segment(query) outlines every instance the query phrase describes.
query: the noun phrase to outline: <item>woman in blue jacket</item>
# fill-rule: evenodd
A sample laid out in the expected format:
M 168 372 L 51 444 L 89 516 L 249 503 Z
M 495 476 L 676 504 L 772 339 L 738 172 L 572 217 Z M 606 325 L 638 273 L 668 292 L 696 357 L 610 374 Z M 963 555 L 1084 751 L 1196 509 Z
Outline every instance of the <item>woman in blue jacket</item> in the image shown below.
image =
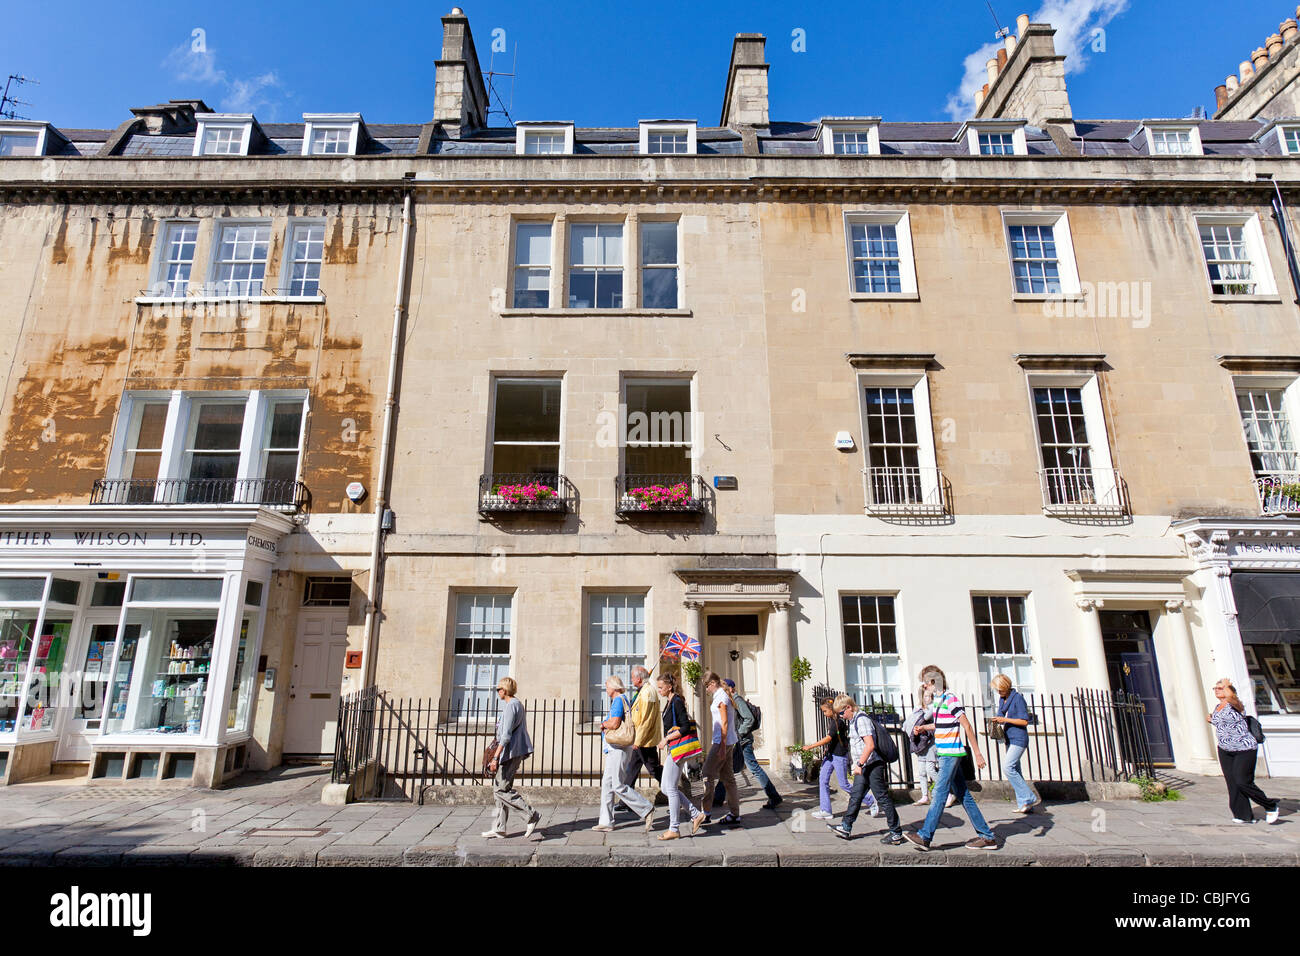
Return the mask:
M 1010 678 L 1000 673 L 992 679 L 990 686 L 1000 697 L 997 715 L 989 719 L 993 722 L 1001 724 L 1005 727 L 1005 741 L 1007 748 L 1004 765 L 1007 778 L 1011 783 L 1016 796 L 1017 812 L 1024 814 L 1030 813 L 1038 802 L 1038 798 L 1025 780 L 1020 769 L 1020 762 L 1028 744 L 1029 712 L 1023 695 L 1016 691 Z

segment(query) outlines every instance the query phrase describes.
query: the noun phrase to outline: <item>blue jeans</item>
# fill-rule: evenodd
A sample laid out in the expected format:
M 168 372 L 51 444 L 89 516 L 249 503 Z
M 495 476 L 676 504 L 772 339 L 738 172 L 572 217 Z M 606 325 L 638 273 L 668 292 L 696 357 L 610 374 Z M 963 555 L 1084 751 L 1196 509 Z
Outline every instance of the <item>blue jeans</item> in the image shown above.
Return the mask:
M 1018 807 L 1032 806 L 1038 802 L 1036 796 L 1022 775 L 1019 764 L 1026 748 L 1021 745 L 1008 745 L 1004 765 L 1006 776 L 1012 785 L 1016 798 Z
M 884 811 L 886 823 L 891 833 L 901 836 L 901 826 L 899 818 L 888 791 L 888 764 L 878 762 L 872 765 L 865 771 L 858 772 L 855 776 L 848 807 L 841 821 L 841 827 L 846 831 L 851 831 L 863 803 L 864 796 L 868 789 Z
M 939 773 L 932 796 L 933 801 L 918 835 L 928 843 L 938 828 L 949 792 L 957 796 L 969 820 L 979 836 L 992 841 L 994 836 L 966 785 L 965 779 L 961 771 L 961 757 L 939 756 Z
M 832 806 L 829 785 L 832 776 L 837 774 L 841 792 L 849 793 L 852 789 L 847 777 L 848 756 L 831 756 L 824 757 L 820 771 L 819 780 L 820 809 L 827 814 L 832 813 Z M 867 793 L 862 804 L 869 809 L 874 804 L 874 795 Z

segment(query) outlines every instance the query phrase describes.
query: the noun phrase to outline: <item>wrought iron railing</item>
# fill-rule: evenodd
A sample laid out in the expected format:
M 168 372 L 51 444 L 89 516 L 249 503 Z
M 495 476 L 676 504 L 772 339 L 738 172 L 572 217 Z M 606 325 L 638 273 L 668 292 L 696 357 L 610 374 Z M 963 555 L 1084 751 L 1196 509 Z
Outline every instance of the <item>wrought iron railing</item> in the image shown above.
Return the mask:
M 666 514 L 701 514 L 707 510 L 707 489 L 702 477 L 698 475 L 670 474 L 625 474 L 616 479 L 615 513 L 623 515 Z
M 511 513 L 540 513 L 563 514 L 568 511 L 575 496 L 572 484 L 562 474 L 494 473 L 480 476 L 478 509 L 481 514 L 487 515 Z
M 863 470 L 867 511 L 874 513 L 908 515 L 947 515 L 951 497 L 948 481 L 939 469 L 914 467 L 870 467 Z
M 1039 470 L 1044 509 L 1048 514 L 1069 516 L 1126 515 L 1130 513 L 1127 485 L 1118 470 L 1095 468 L 1051 468 Z
M 1081 688 L 1067 694 L 1024 694 L 1032 722 L 1028 729 L 1029 743 L 1021 762 L 1021 772 L 1027 780 L 1062 782 L 1113 782 L 1154 775 L 1141 700 L 1123 693 Z M 903 726 L 918 704 L 915 695 L 896 694 L 859 701 L 864 710 L 878 714 L 900 748 L 900 761 L 890 765 L 891 786 L 910 789 L 916 785 L 915 758 Z M 964 697 L 966 712 L 988 765 L 981 771 L 972 765 L 966 769 L 978 780 L 1006 780 L 1001 760 L 1005 751 L 990 735 L 988 718 L 996 715 L 996 702 L 985 700 L 976 705 Z M 813 690 L 814 705 L 839 693 L 820 685 Z M 817 707 L 817 738 L 827 735 L 830 723 Z
M 306 509 L 310 502 L 310 494 L 303 482 L 286 479 L 98 479 L 93 483 L 90 500 L 91 505 L 190 504 L 249 504 L 296 512 Z
M 1300 514 L 1300 473 L 1279 473 L 1258 474 L 1254 480 L 1262 515 L 1291 515 Z

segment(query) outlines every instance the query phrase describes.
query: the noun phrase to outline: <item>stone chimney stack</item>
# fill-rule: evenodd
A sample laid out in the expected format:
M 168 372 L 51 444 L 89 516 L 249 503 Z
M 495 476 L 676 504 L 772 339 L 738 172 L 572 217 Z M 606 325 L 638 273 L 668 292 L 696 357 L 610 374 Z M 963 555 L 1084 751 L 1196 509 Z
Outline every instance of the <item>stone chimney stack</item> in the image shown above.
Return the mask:
M 765 60 L 765 37 L 761 34 L 736 34 L 734 40 L 720 124 L 725 127 L 748 126 L 765 126 L 769 125 L 768 72 L 769 66 Z
M 441 57 L 436 63 L 434 122 L 442 125 L 450 133 L 457 136 L 469 131 L 485 127 L 489 103 L 468 21 L 461 8 L 457 7 L 443 18 L 443 44 Z
M 1053 38 L 1056 31 L 1048 24 L 1034 24 L 1023 14 L 1017 18 L 1018 35 L 1013 43 L 1007 42 L 988 63 L 989 83 L 984 96 L 977 99 L 975 119 L 1025 119 L 1030 125 L 1045 128 L 1052 124 L 1067 127 L 1067 136 L 1073 133 L 1072 114 L 1065 81 L 1064 55 L 1056 52 Z
M 1251 52 L 1250 57 L 1239 64 L 1239 76 L 1229 77 L 1223 86 L 1216 88 L 1216 110 L 1214 118 L 1224 120 L 1274 119 L 1294 117 L 1300 113 L 1300 34 L 1296 19 L 1289 18 L 1279 23 L 1278 32 L 1266 37 L 1262 45 Z M 1300 7 L 1296 8 L 1296 16 L 1300 18 Z

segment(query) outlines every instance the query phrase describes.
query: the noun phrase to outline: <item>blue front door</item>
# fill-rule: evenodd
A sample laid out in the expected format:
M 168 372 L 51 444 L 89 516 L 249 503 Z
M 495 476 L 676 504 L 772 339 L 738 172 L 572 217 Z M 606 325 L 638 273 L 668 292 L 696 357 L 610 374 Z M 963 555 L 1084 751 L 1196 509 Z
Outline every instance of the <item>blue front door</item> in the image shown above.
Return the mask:
M 1158 764 L 1173 764 L 1172 747 L 1148 613 L 1144 611 L 1102 611 L 1101 627 L 1111 690 L 1139 698 L 1145 707 L 1144 721 L 1151 760 Z

